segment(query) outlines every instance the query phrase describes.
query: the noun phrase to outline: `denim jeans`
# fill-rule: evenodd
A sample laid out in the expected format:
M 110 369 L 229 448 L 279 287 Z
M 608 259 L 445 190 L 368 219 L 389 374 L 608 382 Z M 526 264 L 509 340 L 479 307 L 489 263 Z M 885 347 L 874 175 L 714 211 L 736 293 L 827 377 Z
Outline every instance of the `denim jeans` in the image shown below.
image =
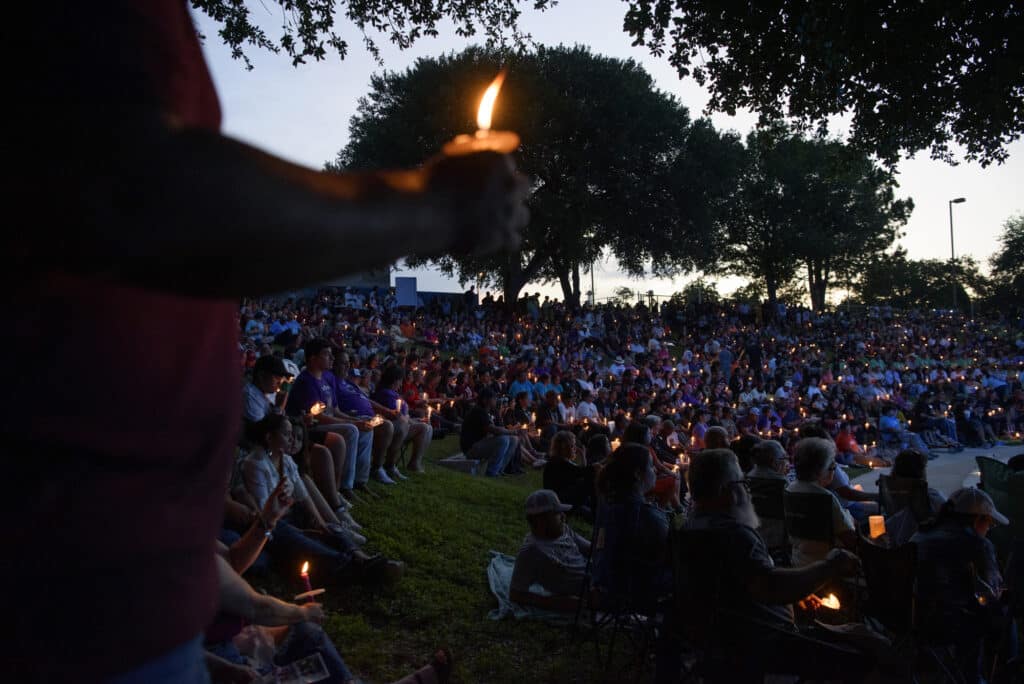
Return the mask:
M 131 671 L 107 680 L 107 684 L 209 684 L 210 680 L 206 666 L 201 636 L 198 635 L 189 641 Z
M 286 519 L 281 519 L 275 527 L 268 547 L 271 555 L 276 562 L 291 566 L 309 560 L 317 572 L 329 571 L 346 566 L 352 559 L 353 545 L 344 537 L 305 532 Z
M 519 443 L 515 438 L 505 435 L 486 437 L 471 447 L 468 457 L 487 463 L 486 475 L 493 477 L 501 475 L 508 463 L 514 455 Z
M 341 489 L 353 489 L 356 479 L 357 473 L 368 472 L 372 455 L 373 437 L 373 430 L 362 432 L 354 425 L 350 424 L 339 424 L 331 428 L 345 438 L 347 453 L 341 476 L 342 481 Z
M 319 626 L 308 622 L 302 622 L 291 626 L 282 642 L 277 646 L 273 663 L 278 666 L 285 666 L 319 652 L 331 676 L 325 681 L 329 684 L 343 684 L 353 678 L 336 647 Z M 206 650 L 234 664 L 247 665 L 246 660 L 232 641 L 209 645 Z M 264 670 L 260 674 L 268 674 Z M 265 670 L 270 671 L 268 665 Z

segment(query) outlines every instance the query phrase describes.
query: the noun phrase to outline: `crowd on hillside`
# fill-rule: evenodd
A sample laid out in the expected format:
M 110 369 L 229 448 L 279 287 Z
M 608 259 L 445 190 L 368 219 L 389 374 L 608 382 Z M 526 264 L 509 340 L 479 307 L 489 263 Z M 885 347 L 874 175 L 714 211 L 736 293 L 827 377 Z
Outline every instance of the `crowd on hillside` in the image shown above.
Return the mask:
M 905 511 L 880 511 L 878 496 L 854 488 L 841 465 L 894 466 L 893 473 L 920 480 L 935 450 L 999 444 L 1024 430 L 1024 328 L 1019 320 L 966 320 L 946 312 L 814 312 L 799 308 L 729 305 L 568 307 L 529 295 L 512 310 L 475 294 L 434 300 L 426 307 L 399 309 L 390 293 L 324 290 L 312 297 L 242 302 L 240 360 L 246 370 L 244 430 L 230 490 L 224 540 L 229 543 L 250 526 L 267 527 L 261 511 L 280 486 L 296 503 L 273 529 L 266 555 L 288 567 L 311 559 L 319 582 L 399 582 L 402 563 L 364 552 L 357 504 L 420 473 L 429 442 L 458 432 L 458 449 L 491 477 L 542 467 L 545 490 L 526 503 L 532 527 L 513 578 L 512 600 L 558 610 L 573 602 L 589 542 L 571 534 L 556 516 L 570 510 L 624 535 L 624 509 L 631 511 L 629 535 L 648 540 L 636 550 L 648 581 L 630 584 L 652 601 L 671 587 L 663 546 L 670 514 L 721 526 L 720 515 L 742 506 L 734 541 L 750 559 L 734 564 L 737 574 L 783 563 L 803 572 L 795 602 L 827 578 L 852 572 L 854 556 L 836 557 L 836 548 L 856 548 L 858 526 L 877 513 L 887 513 L 890 543 L 924 542 L 932 532 Z M 727 487 L 718 481 L 735 470 L 743 482 L 781 481 L 787 493 L 830 496 L 831 542 L 788 534 L 781 520 L 757 520 L 749 501 L 721 506 Z M 946 499 L 929 489 L 934 520 L 964 522 L 969 515 L 1003 516 L 971 492 Z M 982 531 L 972 538 L 970 558 L 984 560 L 988 585 L 1001 594 L 1002 580 Z M 622 582 L 622 574 L 597 561 L 594 579 L 608 583 Z M 968 541 L 948 539 L 932 553 L 960 553 Z M 696 477 L 711 453 L 710 484 Z M 838 650 L 827 655 L 836 666 L 849 660 Z M 529 591 L 537 582 L 551 589 L 543 596 Z

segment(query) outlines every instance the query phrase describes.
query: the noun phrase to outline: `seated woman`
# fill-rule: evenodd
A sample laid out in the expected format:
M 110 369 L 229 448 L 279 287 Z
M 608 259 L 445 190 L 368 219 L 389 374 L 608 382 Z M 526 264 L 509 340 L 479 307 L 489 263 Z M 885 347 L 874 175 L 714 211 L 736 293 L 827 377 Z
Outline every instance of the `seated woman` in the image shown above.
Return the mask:
M 912 449 L 907 449 L 900 452 L 896 457 L 891 473 L 891 477 L 918 480 L 926 480 L 926 472 L 928 457 L 919 451 Z M 887 533 L 893 546 L 900 546 L 908 542 L 913 535 L 918 531 L 919 522 L 909 507 L 896 512 L 885 521 Z M 936 489 L 929 487 L 927 491 L 931 513 L 936 516 L 947 499 Z
M 837 465 L 835 461 L 835 443 L 831 440 L 818 437 L 808 437 L 797 442 L 795 457 L 795 469 L 797 480 L 787 487 L 787 491 L 797 493 L 810 493 L 830 497 L 831 501 L 831 521 L 834 539 L 848 548 L 853 548 L 856 542 L 854 519 L 842 506 L 835 494 L 827 488 L 832 482 Z M 789 539 L 792 546 L 791 564 L 795 568 L 803 567 L 817 561 L 824 560 L 834 545 L 826 542 L 797 537 L 790 534 Z
M 646 502 L 645 496 L 652 488 L 656 479 L 654 464 L 646 447 L 635 443 L 627 443 L 614 452 L 609 463 L 602 469 L 597 482 L 600 498 L 595 526 L 597 532 L 593 561 L 594 587 L 618 596 L 628 596 L 649 608 L 671 589 L 671 572 L 668 562 L 667 546 L 669 523 L 667 515 L 656 506 Z
M 544 467 L 543 476 L 543 488 L 555 491 L 561 501 L 573 507 L 576 512 L 589 516 L 594 508 L 593 504 L 594 482 L 592 467 L 579 465 L 576 460 L 577 448 L 575 435 L 568 431 L 560 431 L 552 438 L 547 463 Z
M 283 478 L 288 480 L 296 505 L 273 529 L 269 549 L 272 559 L 291 567 L 309 559 L 323 580 L 335 580 L 344 582 L 395 581 L 401 576 L 404 565 L 378 556 L 372 557 L 358 549 L 349 536 L 329 527 L 321 513 L 294 461 L 285 451 L 292 443 L 292 424 L 285 416 L 271 414 L 251 426 L 251 438 L 255 448 L 241 465 L 245 488 L 262 509 Z
M 655 499 L 660 506 L 678 511 L 682 509 L 680 497 L 680 479 L 678 471 L 657 459 L 650 445 L 651 441 L 651 431 L 647 424 L 639 422 L 631 422 L 626 428 L 622 439 L 623 445 L 631 443 L 641 445 L 648 451 L 655 473 L 655 480 L 652 487 L 647 494 Z

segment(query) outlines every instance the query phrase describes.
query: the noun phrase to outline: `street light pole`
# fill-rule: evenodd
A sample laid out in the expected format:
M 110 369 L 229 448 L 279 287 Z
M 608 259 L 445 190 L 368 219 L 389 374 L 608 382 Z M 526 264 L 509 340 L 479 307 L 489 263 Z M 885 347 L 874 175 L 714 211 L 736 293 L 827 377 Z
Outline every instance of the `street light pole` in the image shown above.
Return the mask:
M 951 253 L 951 272 L 952 294 L 952 308 L 955 313 L 957 307 L 957 282 L 954 274 L 955 264 L 954 231 L 953 228 L 953 204 L 960 204 L 967 200 L 963 197 L 959 197 L 948 201 L 949 211 L 950 231 Z

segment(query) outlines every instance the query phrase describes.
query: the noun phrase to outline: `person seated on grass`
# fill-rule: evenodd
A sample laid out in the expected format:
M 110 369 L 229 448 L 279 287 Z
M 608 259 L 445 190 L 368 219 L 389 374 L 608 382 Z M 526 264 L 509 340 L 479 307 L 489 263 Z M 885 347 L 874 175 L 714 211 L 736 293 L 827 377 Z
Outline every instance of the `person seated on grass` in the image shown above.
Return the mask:
M 908 542 L 918 530 L 919 524 L 924 521 L 919 521 L 909 507 L 891 514 L 885 521 L 886 532 L 893 546 L 900 546 Z M 906 449 L 897 454 L 890 476 L 911 480 L 926 480 L 926 473 L 928 457 L 915 449 Z M 930 486 L 927 490 L 930 511 L 933 516 L 937 516 L 946 500 L 943 494 Z
M 399 391 L 405 372 L 400 366 L 395 365 L 385 369 L 375 389 L 373 396 L 374 401 L 388 409 L 397 411 L 401 414 L 395 424 L 395 437 L 391 449 L 387 454 L 383 467 L 377 470 L 373 476 L 376 480 L 385 484 L 392 484 L 408 478 L 398 471 L 397 464 L 401 448 L 408 441 L 412 447 L 412 454 L 409 460 L 409 467 L 415 472 L 422 472 L 426 451 L 433 439 L 433 428 L 425 422 L 410 417 L 408 403 L 402 400 Z M 394 441 L 399 445 L 398 449 L 394 449 Z
M 832 481 L 838 466 L 834 460 L 835 448 L 834 442 L 820 437 L 808 437 L 797 442 L 795 458 L 795 468 L 797 480 L 787 487 L 787 491 L 798 493 L 811 493 L 829 497 L 832 502 L 831 513 L 834 542 L 852 549 L 856 541 L 855 525 L 852 517 L 842 506 L 835 494 L 828 488 Z M 826 558 L 833 547 L 826 542 L 796 537 L 790 534 L 789 539 L 792 546 L 791 564 L 795 568 L 803 567 Z
M 943 505 L 935 522 L 922 528 L 910 540 L 916 545 L 918 560 L 916 606 L 925 629 L 923 636 L 925 641 L 951 645 L 958 668 L 968 682 L 982 681 L 991 674 L 982 670 L 982 651 L 986 652 L 985 663 L 992 663 L 995 656 L 1012 657 L 1016 652 L 993 653 L 993 646 L 1001 641 L 1012 646 L 1016 627 L 1007 618 L 1002 599 L 1004 590 L 994 545 L 986 538 L 992 526 L 1009 524 L 1008 519 L 998 511 L 989 495 L 979 488 L 969 487 L 955 490 Z
M 894 404 L 887 404 L 879 420 L 879 429 L 881 433 L 890 435 L 898 439 L 901 445 L 905 443 L 911 448 L 920 452 L 930 459 L 937 458 L 937 455 L 932 455 L 925 443 L 919 435 L 909 430 L 905 422 L 900 419 L 899 408 Z
M 656 601 L 669 592 L 671 585 L 671 572 L 667 561 L 668 517 L 664 511 L 646 501 L 646 495 L 654 486 L 656 474 L 648 449 L 639 444 L 627 443 L 614 452 L 609 462 L 601 471 L 597 484 L 600 497 L 595 525 L 598 530 L 594 551 L 594 587 L 621 597 L 628 597 L 644 609 L 653 609 Z
M 531 416 L 528 410 L 528 398 L 526 392 L 520 392 L 516 396 L 512 405 L 505 410 L 502 417 L 502 423 L 505 428 L 515 433 L 519 440 L 520 447 L 519 458 L 521 462 L 535 468 L 542 468 L 547 462 L 545 454 L 537 450 L 536 445 L 529 431 L 529 425 L 531 421 Z M 495 397 L 500 393 L 491 390 Z
M 837 496 L 841 505 L 850 513 L 856 521 L 866 522 L 869 516 L 879 513 L 878 492 L 865 492 L 853 488 L 846 470 L 841 467 L 837 467 L 827 488 Z M 812 437 L 820 438 L 832 441 L 831 437 L 822 425 L 815 423 L 804 426 L 801 430 L 800 436 L 805 438 Z
M 891 465 L 889 461 L 876 453 L 869 453 L 869 450 L 858 443 L 854 434 L 855 426 L 852 421 L 841 421 L 838 433 L 835 438 L 837 453 L 836 458 L 837 462 L 843 465 L 856 465 L 872 467 L 876 466 L 887 467 Z M 808 436 L 806 428 L 800 432 L 802 436 Z M 813 436 L 822 436 L 815 433 Z
M 245 486 L 260 507 L 264 506 L 283 478 L 287 479 L 297 505 L 273 528 L 269 551 L 273 561 L 290 566 L 309 560 L 316 563 L 323 577 L 344 583 L 381 581 L 392 582 L 400 578 L 404 568 L 402 563 L 377 556 L 371 557 L 357 548 L 351 537 L 338 527 L 338 520 L 327 522 L 318 509 L 293 459 L 285 452 L 292 440 L 292 425 L 286 417 L 272 414 L 253 426 L 251 438 L 257 449 L 247 457 L 242 467 Z
M 693 456 L 687 476 L 694 506 L 685 528 L 709 532 L 712 548 L 685 558 L 700 586 L 687 588 L 695 595 L 706 595 L 712 610 L 724 611 L 716 622 L 721 629 L 707 637 L 723 648 L 734 648 L 744 656 L 731 661 L 730 681 L 762 681 L 764 672 L 802 675 L 809 678 L 860 681 L 873 668 L 871 656 L 838 646 L 828 631 L 799 629 L 794 621 L 793 604 L 801 602 L 816 604 L 812 596 L 833 580 L 858 574 L 860 561 L 849 552 L 834 548 L 822 559 L 799 568 L 777 568 L 757 528 L 759 524 L 747 487 L 746 479 L 733 452 L 725 449 L 704 450 Z M 659 650 L 658 672 L 679 672 L 680 648 Z
M 358 681 L 347 667 L 337 648 L 321 627 L 325 614 L 320 603 L 308 602 L 301 605 L 287 602 L 254 590 L 241 576 L 260 552 L 267 538 L 261 531 L 236 542 L 230 547 L 219 544 L 217 561 L 220 584 L 220 611 L 204 633 L 207 666 L 212 682 L 251 682 L 273 671 L 274 667 L 283 667 L 317 654 L 322 658 L 329 677 L 320 681 L 330 684 L 354 684 Z M 395 684 L 442 684 L 448 681 L 452 660 L 448 649 L 437 649 L 433 662 Z M 271 522 L 287 511 L 290 501 L 280 484 L 265 509 L 268 530 L 273 528 Z M 251 665 L 254 661 L 260 665 L 255 669 Z
M 493 413 L 496 401 L 494 394 L 489 389 L 485 388 L 479 392 L 475 403 L 464 419 L 460 435 L 460 448 L 467 459 L 474 459 L 486 464 L 486 475 L 492 477 L 501 476 L 508 468 L 510 473 L 520 473 L 524 471 L 513 461 L 520 450 L 520 441 L 515 431 L 503 428 L 494 424 Z
M 296 379 L 290 391 L 285 410 L 289 416 L 302 417 L 311 423 L 310 436 L 316 444 L 324 444 L 334 455 L 333 482 L 324 482 L 320 475 L 321 488 L 332 501 L 347 477 L 347 472 L 358 470 L 358 464 L 368 462 L 372 451 L 373 432 L 366 421 L 355 419 L 342 413 L 338 407 L 334 391 L 334 377 L 330 370 L 335 360 L 330 342 L 322 338 L 314 338 L 304 345 L 304 358 L 306 366 Z
M 383 464 L 387 453 L 401 448 L 401 443 L 397 443 L 396 434 L 396 426 L 401 414 L 370 399 L 349 377 L 353 369 L 350 355 L 340 349 L 334 352 L 334 361 L 332 373 L 334 396 L 340 411 L 347 415 L 369 421 L 376 415 L 381 416 L 380 424 L 373 427 L 371 460 L 358 462 L 355 468 L 347 465 L 341 481 L 341 492 L 351 502 L 355 489 L 365 490 L 373 468 L 373 464 Z
M 526 515 L 530 530 L 517 554 L 510 586 L 510 599 L 517 603 L 551 610 L 567 612 L 577 610 L 591 544 L 565 523 L 565 515 L 572 507 L 562 503 L 554 491 L 543 489 L 532 492 L 526 499 Z M 537 584 L 549 595 L 543 595 L 532 589 Z
M 282 391 L 282 380 L 290 375 L 282 359 L 272 356 L 261 356 L 254 366 L 252 380 L 247 383 L 243 391 L 243 414 L 246 425 L 258 422 L 270 413 L 284 413 L 290 391 Z M 309 466 L 311 475 L 332 509 L 340 514 L 348 509 L 351 499 L 343 498 L 335 484 L 340 474 L 336 469 L 340 464 L 343 468 L 346 464 L 343 457 L 335 458 L 335 454 L 323 443 L 309 445 Z M 341 455 L 347 452 L 347 443 L 339 434 L 327 440 L 337 448 Z M 243 504 L 248 503 L 243 496 L 240 500 Z
M 589 518 L 594 509 L 593 495 L 594 489 L 594 471 L 591 467 L 577 464 L 577 456 L 578 448 L 576 438 L 570 431 L 560 431 L 552 439 L 547 461 L 543 471 L 543 487 L 556 492 L 562 502 L 571 506 L 573 511 Z

